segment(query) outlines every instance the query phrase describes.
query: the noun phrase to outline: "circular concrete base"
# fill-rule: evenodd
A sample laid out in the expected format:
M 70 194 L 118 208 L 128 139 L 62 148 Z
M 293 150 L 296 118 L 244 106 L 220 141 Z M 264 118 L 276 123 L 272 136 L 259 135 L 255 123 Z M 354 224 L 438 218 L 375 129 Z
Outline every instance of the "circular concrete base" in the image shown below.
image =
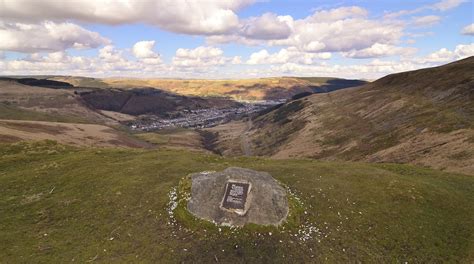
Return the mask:
M 221 225 L 243 226 L 248 223 L 252 223 L 262 225 L 280 225 L 286 218 L 289 211 L 286 192 L 271 175 L 265 172 L 260 172 L 242 168 L 231 167 L 221 172 L 208 173 L 206 172 L 191 174 L 192 185 L 191 190 L 191 197 L 188 203 L 187 208 L 192 214 L 199 218 L 214 222 Z M 237 210 L 223 206 L 224 196 L 228 197 L 230 191 L 228 183 L 236 183 L 248 184 L 249 188 L 248 192 L 243 199 L 245 202 L 245 208 Z

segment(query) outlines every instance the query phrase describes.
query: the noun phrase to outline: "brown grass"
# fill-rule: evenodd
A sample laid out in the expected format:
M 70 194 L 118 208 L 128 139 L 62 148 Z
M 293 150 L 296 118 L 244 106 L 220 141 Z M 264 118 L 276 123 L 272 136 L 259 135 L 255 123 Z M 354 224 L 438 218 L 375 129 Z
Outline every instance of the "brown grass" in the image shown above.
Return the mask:
M 24 140 L 28 141 L 53 140 L 63 144 L 78 146 L 111 147 L 129 147 L 136 148 L 148 147 L 152 146 L 108 127 L 102 125 L 88 124 L 60 123 L 37 121 L 26 121 L 0 120 L 0 142 L 8 142 Z

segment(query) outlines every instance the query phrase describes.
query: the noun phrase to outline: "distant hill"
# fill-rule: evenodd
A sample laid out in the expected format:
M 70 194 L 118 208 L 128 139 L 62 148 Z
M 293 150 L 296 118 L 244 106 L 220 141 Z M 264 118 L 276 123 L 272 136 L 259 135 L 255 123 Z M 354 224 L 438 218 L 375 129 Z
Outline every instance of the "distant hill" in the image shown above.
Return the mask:
M 108 78 L 102 79 L 82 77 L 66 76 L 48 77 L 48 79 L 53 80 L 67 82 L 79 87 L 136 89 L 134 88 L 154 88 L 182 95 L 191 96 L 216 97 L 214 96 L 227 97 L 239 100 L 263 100 L 288 99 L 295 95 L 306 92 L 313 93 L 323 93 L 340 89 L 349 88 L 358 86 L 368 83 L 360 80 L 350 80 L 328 77 L 281 77 L 252 79 L 230 80 L 210 80 L 188 79 L 142 79 L 120 78 Z
M 325 93 L 334 91 L 342 89 L 360 86 L 367 84 L 367 81 L 359 80 L 352 80 L 336 78 L 313 77 L 299 77 L 297 78 L 316 84 L 312 86 L 313 90 L 313 93 Z
M 173 94 L 156 89 L 129 89 L 125 90 L 119 89 L 99 89 L 87 92 L 78 93 L 83 101 L 93 109 L 112 111 L 132 115 L 153 114 L 158 116 L 167 117 L 169 113 L 183 109 L 193 110 L 207 108 L 213 108 L 236 107 L 242 104 L 225 98 L 204 98 L 184 96 Z
M 50 88 L 63 89 L 67 88 L 71 88 L 74 86 L 69 83 L 61 81 L 57 81 L 53 80 L 45 79 L 29 78 L 31 77 L 25 78 L 18 78 L 0 77 L 0 80 L 7 81 L 15 81 L 21 84 L 32 86 L 45 87 Z
M 277 158 L 302 157 L 331 160 L 347 160 L 360 161 L 410 163 L 461 172 L 474 174 L 474 56 L 445 66 L 390 75 L 358 88 L 308 96 L 284 105 L 255 119 L 251 127 L 247 132 L 253 154 L 260 155 L 269 155 Z

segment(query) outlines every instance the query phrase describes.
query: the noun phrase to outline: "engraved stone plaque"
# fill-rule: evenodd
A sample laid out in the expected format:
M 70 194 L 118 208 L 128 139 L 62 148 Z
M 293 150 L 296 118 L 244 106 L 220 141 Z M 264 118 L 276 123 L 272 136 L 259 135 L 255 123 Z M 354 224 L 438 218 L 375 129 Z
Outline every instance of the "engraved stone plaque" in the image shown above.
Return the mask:
M 248 194 L 250 190 L 250 184 L 248 183 L 242 182 L 228 181 L 226 185 L 226 190 L 222 202 L 221 207 L 229 211 L 232 211 L 240 215 L 245 214 L 247 206 L 246 203 Z

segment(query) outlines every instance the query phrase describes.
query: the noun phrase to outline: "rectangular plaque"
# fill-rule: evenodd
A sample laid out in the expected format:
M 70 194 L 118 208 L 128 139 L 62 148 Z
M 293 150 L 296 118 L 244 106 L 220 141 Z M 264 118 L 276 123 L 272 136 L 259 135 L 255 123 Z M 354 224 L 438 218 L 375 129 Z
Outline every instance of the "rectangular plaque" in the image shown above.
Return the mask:
M 226 189 L 222 203 L 222 207 L 229 210 L 236 210 L 241 211 L 245 210 L 246 201 L 249 189 L 249 183 L 233 182 L 229 181 L 226 185 Z

